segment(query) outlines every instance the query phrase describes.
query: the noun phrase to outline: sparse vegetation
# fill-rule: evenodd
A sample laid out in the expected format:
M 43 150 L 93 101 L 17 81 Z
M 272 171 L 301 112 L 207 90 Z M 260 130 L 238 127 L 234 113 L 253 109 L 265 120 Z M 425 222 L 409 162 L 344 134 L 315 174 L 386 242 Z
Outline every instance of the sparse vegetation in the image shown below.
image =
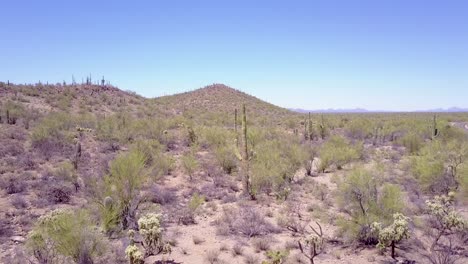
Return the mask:
M 323 259 L 353 263 L 401 261 L 419 260 L 434 263 L 462 263 L 466 258 L 467 223 L 465 218 L 468 184 L 467 114 L 437 113 L 435 123 L 433 114 L 419 113 L 315 114 L 305 115 L 279 108 L 222 85 L 216 85 L 179 95 L 150 99 L 121 91 L 107 84 L 57 84 L 16 85 L 0 83 L 0 203 L 7 209 L 0 212 L 0 262 L 17 263 L 120 263 L 142 264 L 146 262 L 167 263 L 187 262 L 226 263 L 232 260 L 247 263 L 316 263 Z M 351 251 L 366 246 L 363 254 L 355 255 Z

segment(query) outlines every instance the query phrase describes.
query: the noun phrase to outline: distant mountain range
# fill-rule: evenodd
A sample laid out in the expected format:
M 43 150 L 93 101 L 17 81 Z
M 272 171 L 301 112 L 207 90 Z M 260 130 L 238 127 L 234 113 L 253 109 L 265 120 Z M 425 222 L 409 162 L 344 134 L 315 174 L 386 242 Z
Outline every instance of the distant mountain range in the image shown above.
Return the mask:
M 397 112 L 451 112 L 468 112 L 468 108 L 451 107 L 449 108 L 440 108 L 424 110 L 406 111 L 400 111 L 378 110 L 369 110 L 361 108 L 347 109 L 331 109 L 333 108 L 328 109 L 308 110 L 296 108 L 294 108 L 288 109 L 295 112 L 304 113 L 309 113 L 307 112 L 314 113 L 376 113 Z

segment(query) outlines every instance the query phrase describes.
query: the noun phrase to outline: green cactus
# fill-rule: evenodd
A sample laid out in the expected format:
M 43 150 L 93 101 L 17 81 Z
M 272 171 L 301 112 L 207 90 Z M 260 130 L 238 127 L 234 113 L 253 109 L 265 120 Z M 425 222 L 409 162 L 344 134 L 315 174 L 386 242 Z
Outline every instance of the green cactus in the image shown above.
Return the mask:
M 431 129 L 432 127 L 431 138 L 434 139 L 439 135 L 439 131 L 437 127 L 437 118 L 435 114 L 434 113 L 433 119 L 433 123 Z
M 242 129 L 242 141 L 243 145 L 241 150 L 239 152 L 239 158 L 242 162 L 243 166 L 244 180 L 244 187 L 245 192 L 249 195 L 252 200 L 256 200 L 256 195 L 253 187 L 252 184 L 251 178 L 249 173 L 250 161 L 252 159 L 252 155 L 249 152 L 248 146 L 247 129 L 247 125 L 246 108 L 244 103 L 243 106 Z

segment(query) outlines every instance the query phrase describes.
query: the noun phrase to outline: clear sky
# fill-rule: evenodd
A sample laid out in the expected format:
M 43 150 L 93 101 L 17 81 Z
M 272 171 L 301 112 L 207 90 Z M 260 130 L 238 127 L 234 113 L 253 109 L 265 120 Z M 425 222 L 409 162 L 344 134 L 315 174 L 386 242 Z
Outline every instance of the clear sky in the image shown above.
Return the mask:
M 229 1 L 179 0 L 155 1 L 43 1 L 3 0 L 0 6 L 0 80 L 23 83 L 71 81 L 72 73 L 78 81 L 90 74 L 98 78 L 105 77 L 122 89 L 135 91 L 144 96 L 151 97 L 190 90 L 213 83 L 223 83 L 284 107 L 295 107 L 309 109 L 358 107 L 383 110 L 411 110 L 453 106 L 468 107 L 468 1 L 437 0 L 353 0 L 265 1 L 243 0 Z

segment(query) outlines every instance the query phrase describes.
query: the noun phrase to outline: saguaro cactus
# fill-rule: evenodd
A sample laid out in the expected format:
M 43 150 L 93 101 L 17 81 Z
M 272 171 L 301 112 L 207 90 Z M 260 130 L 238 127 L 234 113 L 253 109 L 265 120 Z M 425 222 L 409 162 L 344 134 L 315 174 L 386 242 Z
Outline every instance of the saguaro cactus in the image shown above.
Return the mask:
M 75 146 L 75 153 L 73 159 L 73 165 L 75 170 L 79 169 L 78 168 L 78 165 L 79 159 L 81 156 L 82 151 L 81 148 L 81 143 L 78 141 Z
M 238 122 L 238 112 L 236 107 L 235 112 L 234 124 L 236 139 L 235 138 L 236 142 L 236 145 L 238 148 L 239 144 L 239 139 L 237 126 Z
M 326 135 L 326 130 L 323 114 L 321 116 L 321 122 L 319 126 L 320 130 L 320 135 L 322 139 L 325 139 Z
M 242 139 L 243 144 L 241 153 L 244 170 L 243 169 L 244 177 L 244 184 L 245 192 L 250 196 L 252 200 L 256 200 L 254 189 L 253 191 L 251 179 L 249 172 L 249 163 L 251 159 L 251 155 L 249 154 L 247 136 L 247 125 L 246 108 L 244 103 L 243 107 L 242 128 Z
M 438 136 L 439 132 L 437 126 L 437 118 L 435 114 L 434 114 L 433 118 L 432 131 L 432 139 L 436 138 Z

